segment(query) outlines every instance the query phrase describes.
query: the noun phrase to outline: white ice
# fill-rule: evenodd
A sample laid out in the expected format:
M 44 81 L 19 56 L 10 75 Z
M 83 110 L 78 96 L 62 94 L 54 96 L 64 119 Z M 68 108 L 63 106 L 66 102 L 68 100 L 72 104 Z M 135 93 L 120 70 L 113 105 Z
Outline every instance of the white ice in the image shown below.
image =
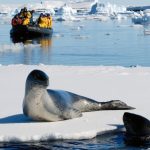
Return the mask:
M 126 68 L 117 66 L 112 67 L 100 66 L 94 67 L 90 66 L 85 67 L 63 66 L 47 66 L 42 64 L 38 66 L 18 65 L 0 66 L 0 92 L 1 90 L 0 99 L 0 142 L 13 141 L 35 141 L 53 139 L 88 139 L 104 133 L 113 131 L 117 130 L 118 125 L 123 125 L 122 118 L 124 110 L 108 111 L 102 111 L 83 113 L 83 117 L 78 118 L 64 121 L 54 122 L 34 122 L 25 117 L 22 113 L 22 103 L 24 95 L 25 85 L 25 81 L 27 76 L 31 70 L 36 69 L 40 69 L 47 73 L 50 79 L 50 84 L 48 88 L 56 89 L 60 89 L 70 91 L 87 97 L 92 98 L 98 101 L 105 101 L 115 99 L 119 99 L 123 101 L 129 105 L 135 107 L 135 110 L 130 110 L 130 112 L 136 113 L 144 116 L 149 118 L 150 114 L 149 104 L 150 94 L 150 67 L 138 67 Z

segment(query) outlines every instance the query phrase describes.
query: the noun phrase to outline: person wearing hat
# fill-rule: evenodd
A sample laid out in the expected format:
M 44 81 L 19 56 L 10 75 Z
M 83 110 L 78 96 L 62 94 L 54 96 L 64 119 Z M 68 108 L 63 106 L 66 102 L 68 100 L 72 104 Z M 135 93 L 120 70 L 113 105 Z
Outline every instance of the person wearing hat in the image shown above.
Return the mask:
M 28 12 L 26 7 L 24 7 L 23 16 L 24 17 L 23 20 L 23 25 L 28 25 L 30 22 L 30 20 L 32 16 L 29 10 Z
M 52 16 L 49 14 L 47 14 L 47 28 L 52 28 Z
M 38 22 L 39 27 L 44 28 L 48 27 L 47 26 L 47 22 L 46 24 L 47 21 L 45 16 L 42 12 L 39 17 Z

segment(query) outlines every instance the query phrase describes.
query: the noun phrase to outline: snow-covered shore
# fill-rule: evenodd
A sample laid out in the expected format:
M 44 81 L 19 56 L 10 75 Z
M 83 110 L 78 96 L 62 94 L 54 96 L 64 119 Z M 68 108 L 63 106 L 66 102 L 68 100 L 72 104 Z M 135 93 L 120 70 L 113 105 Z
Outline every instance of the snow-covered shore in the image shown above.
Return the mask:
M 138 67 L 128 68 L 113 66 L 114 67 L 99 66 L 95 67 L 89 66 L 85 67 L 63 66 L 52 66 L 40 65 L 36 66 L 18 65 L 10 65 L 8 66 L 0 66 L 0 134 L 0 142 L 17 141 L 35 141 L 51 139 L 87 139 L 95 137 L 97 135 L 117 129 L 119 125 L 123 125 L 122 116 L 125 111 L 121 110 L 111 111 L 101 111 L 84 113 L 82 117 L 64 121 L 56 122 L 34 122 L 25 117 L 22 113 L 22 103 L 24 95 L 25 81 L 28 73 L 34 69 L 41 69 L 49 75 L 50 81 L 50 86 L 47 88 L 57 89 L 61 89 L 73 92 L 85 96 L 92 98 L 99 101 L 105 101 L 115 99 L 119 99 L 125 102 L 129 105 L 135 107 L 136 109 L 131 111 L 139 114 L 149 118 L 150 114 L 149 104 L 150 94 L 150 67 Z

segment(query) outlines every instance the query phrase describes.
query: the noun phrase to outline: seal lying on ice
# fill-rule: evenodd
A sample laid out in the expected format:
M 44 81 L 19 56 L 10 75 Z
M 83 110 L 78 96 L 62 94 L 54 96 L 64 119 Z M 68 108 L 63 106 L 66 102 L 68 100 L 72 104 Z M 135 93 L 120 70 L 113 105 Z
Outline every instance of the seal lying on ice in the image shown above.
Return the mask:
M 82 116 L 82 112 L 87 112 L 101 110 L 116 110 L 129 109 L 133 109 L 132 107 L 128 106 L 124 103 L 123 102 L 118 100 L 114 100 L 106 102 L 98 102 L 89 98 L 78 95 L 67 91 L 46 89 L 49 84 L 49 79 L 47 75 L 42 71 L 38 70 L 33 70 L 28 76 L 26 80 L 25 95 L 23 103 L 23 111 L 25 115 L 33 119 L 33 120 L 48 121 L 56 121 L 74 118 Z
M 137 145 L 141 145 L 149 143 L 150 145 L 150 121 L 142 116 L 136 114 L 125 112 L 123 116 L 123 120 L 125 128 L 126 128 L 126 133 L 125 140 L 127 144 Z

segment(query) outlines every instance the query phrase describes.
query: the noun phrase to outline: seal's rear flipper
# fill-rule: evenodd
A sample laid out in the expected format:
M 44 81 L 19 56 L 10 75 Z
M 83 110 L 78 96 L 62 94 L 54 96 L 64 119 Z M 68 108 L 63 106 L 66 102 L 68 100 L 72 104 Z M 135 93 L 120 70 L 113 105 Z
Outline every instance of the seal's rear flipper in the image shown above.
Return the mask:
M 105 110 L 125 110 L 136 109 L 133 107 L 129 106 L 125 103 L 119 100 L 113 100 L 106 102 L 102 102 L 101 105 L 102 109 Z

